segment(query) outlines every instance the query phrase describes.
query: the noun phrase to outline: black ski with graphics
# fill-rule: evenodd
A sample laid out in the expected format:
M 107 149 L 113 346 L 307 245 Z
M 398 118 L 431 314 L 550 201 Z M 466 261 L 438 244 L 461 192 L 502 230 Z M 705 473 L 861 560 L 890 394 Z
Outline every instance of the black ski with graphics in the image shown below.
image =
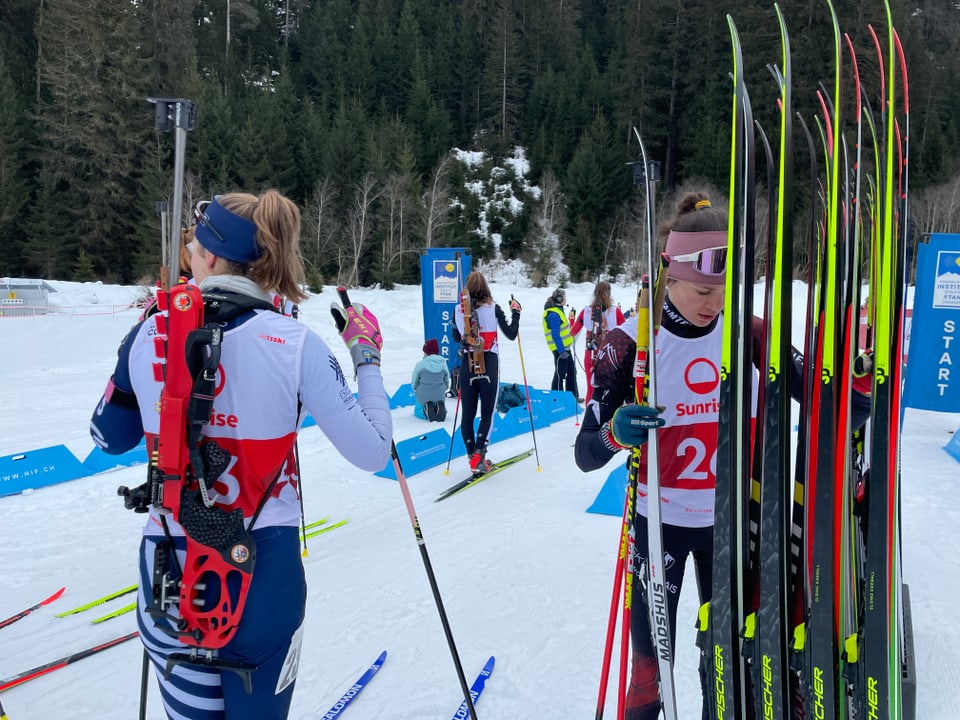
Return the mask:
M 746 265 L 745 243 L 752 245 L 752 223 L 753 122 L 743 77 L 743 59 L 738 33 L 732 17 L 728 16 L 734 64 L 732 104 L 728 242 L 719 397 L 719 432 L 716 463 L 716 488 L 712 582 L 712 599 L 701 608 L 698 624 L 701 667 L 710 696 L 705 699 L 709 715 L 718 720 L 739 720 L 745 717 L 749 703 L 747 670 L 740 642 L 745 622 L 744 574 L 747 564 L 747 542 L 745 522 L 748 510 L 747 481 L 750 475 L 750 457 L 752 372 L 745 332 L 749 332 L 749 304 L 740 272 L 747 266 L 750 270 L 744 274 L 752 278 L 752 264 Z

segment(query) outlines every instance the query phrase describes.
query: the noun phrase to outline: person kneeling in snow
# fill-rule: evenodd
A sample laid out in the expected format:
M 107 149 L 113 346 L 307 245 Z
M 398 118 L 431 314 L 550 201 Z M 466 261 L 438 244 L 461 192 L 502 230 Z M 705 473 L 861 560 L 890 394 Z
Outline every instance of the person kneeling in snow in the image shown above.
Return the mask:
M 412 388 L 415 393 L 417 405 L 415 411 L 416 416 L 431 421 L 444 421 L 446 417 L 445 399 L 450 386 L 450 372 L 445 358 L 439 354 L 439 342 L 432 338 L 425 342 L 422 349 L 424 353 L 423 359 L 418 362 L 414 369 L 411 382 Z

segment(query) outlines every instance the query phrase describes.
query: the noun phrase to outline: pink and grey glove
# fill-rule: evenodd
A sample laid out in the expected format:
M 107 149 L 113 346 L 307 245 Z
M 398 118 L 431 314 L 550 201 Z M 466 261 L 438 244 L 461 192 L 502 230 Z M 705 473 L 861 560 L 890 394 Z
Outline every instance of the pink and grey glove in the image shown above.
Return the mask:
M 354 304 L 343 307 L 336 303 L 332 303 L 330 311 L 339 332 L 351 354 L 355 369 L 363 365 L 371 365 L 380 366 L 380 352 L 382 345 L 382 338 L 377 318 L 370 310 L 359 304 Z

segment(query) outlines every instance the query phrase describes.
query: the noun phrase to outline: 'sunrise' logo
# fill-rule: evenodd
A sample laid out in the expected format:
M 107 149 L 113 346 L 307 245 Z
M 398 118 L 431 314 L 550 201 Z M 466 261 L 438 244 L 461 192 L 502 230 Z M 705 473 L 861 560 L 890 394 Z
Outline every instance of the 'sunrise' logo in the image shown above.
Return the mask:
M 716 390 L 720 381 L 720 375 L 716 365 L 706 358 L 697 358 L 687 365 L 684 375 L 685 382 L 689 389 L 698 395 L 706 395 Z

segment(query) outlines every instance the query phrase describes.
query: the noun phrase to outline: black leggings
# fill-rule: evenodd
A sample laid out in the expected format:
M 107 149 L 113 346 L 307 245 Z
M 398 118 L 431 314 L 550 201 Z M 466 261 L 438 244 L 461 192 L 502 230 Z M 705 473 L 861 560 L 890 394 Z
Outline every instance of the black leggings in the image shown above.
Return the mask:
M 474 376 L 470 374 L 466 363 L 461 367 L 460 378 L 461 408 L 462 412 L 461 433 L 468 456 L 486 447 L 490 433 L 499 387 L 499 355 L 488 350 L 484 355 L 486 376 Z M 478 404 L 480 409 L 480 422 L 475 437 L 474 433 L 474 420 L 477 414 Z
M 713 527 L 689 528 L 664 524 L 662 528 L 665 568 L 664 577 L 668 601 L 672 646 L 676 644 L 677 610 L 687 556 L 692 554 L 701 605 L 710 599 L 712 587 L 712 563 Z M 656 657 L 652 642 L 649 612 L 646 602 L 642 579 L 645 572 L 644 564 L 648 553 L 647 537 L 648 519 L 637 514 L 635 521 L 634 584 L 631 618 L 632 641 L 634 650 L 649 657 Z
M 576 361 L 572 352 L 568 350 L 565 358 L 561 357 L 562 351 L 554 351 L 555 372 L 552 379 L 551 386 L 551 390 L 566 390 L 570 392 L 579 399 L 577 377 Z
M 630 681 L 627 698 L 626 720 L 651 720 L 659 717 L 660 703 L 658 697 L 656 653 L 653 645 L 649 609 L 644 592 L 645 564 L 648 554 L 647 531 L 648 525 L 646 516 L 635 515 L 635 531 L 633 587 L 631 618 L 631 635 L 633 655 Z M 701 605 L 710 599 L 712 588 L 713 527 L 689 528 L 663 524 L 662 529 L 665 566 L 664 578 L 670 622 L 671 646 L 676 648 L 677 610 L 687 556 L 692 554 Z

